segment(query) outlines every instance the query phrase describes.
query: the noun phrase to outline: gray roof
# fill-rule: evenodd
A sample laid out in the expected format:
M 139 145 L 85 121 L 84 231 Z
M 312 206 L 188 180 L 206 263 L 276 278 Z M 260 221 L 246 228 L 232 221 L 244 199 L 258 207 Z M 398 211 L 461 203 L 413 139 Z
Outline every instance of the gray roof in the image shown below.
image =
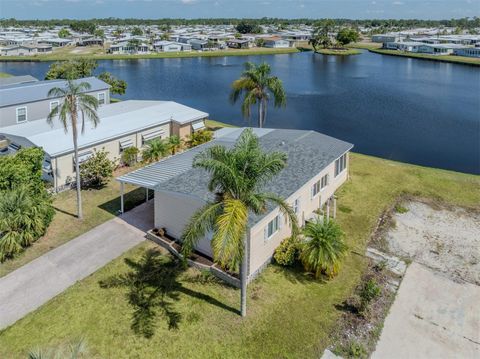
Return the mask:
M 0 78 L 0 87 L 2 87 L 16 84 L 27 83 L 36 82 L 39 80 L 34 77 L 30 75 L 24 75 L 20 76 L 12 76 L 8 77 Z
M 20 104 L 40 101 L 48 99 L 48 94 L 49 90 L 55 87 L 64 87 L 67 80 L 43 80 L 45 81 L 40 81 L 24 83 L 18 83 L 0 87 L 0 107 L 5 107 Z M 94 77 L 89 77 L 76 80 L 78 82 L 85 82 L 89 83 L 91 87 L 88 92 L 109 89 L 110 85 Z
M 320 172 L 343 154 L 351 149 L 354 145 L 314 131 L 275 129 L 253 129 L 259 138 L 261 147 L 267 151 L 282 151 L 286 153 L 288 158 L 286 168 L 269 183 L 263 187 L 265 191 L 275 193 L 283 198 L 288 198 Z M 205 201 L 212 200 L 213 196 L 208 190 L 209 177 L 203 169 L 191 167 L 194 156 L 209 146 L 218 144 L 230 147 L 234 145 L 235 141 L 244 129 L 226 129 L 215 136 L 218 138 L 208 143 L 120 177 L 116 180 L 157 190 L 181 193 L 196 197 Z M 251 225 L 259 221 L 263 216 L 249 218 Z

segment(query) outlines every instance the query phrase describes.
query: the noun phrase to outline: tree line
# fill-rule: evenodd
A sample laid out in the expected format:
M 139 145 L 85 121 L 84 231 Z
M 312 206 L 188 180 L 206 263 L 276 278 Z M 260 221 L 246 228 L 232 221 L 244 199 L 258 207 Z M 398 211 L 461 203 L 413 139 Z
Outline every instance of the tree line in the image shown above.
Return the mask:
M 263 17 L 259 19 L 221 18 L 189 19 L 182 19 L 164 18 L 160 19 L 108 18 L 82 20 L 66 19 L 32 20 L 19 20 L 14 18 L 6 19 L 0 19 L 0 26 L 5 27 L 24 27 L 33 26 L 51 28 L 49 27 L 60 26 L 69 27 L 74 30 L 82 32 L 93 33 L 97 26 L 133 26 L 148 25 L 167 26 L 190 25 L 232 25 L 237 26 L 243 23 L 248 24 L 254 28 L 263 25 L 271 25 L 281 27 L 288 25 L 313 25 L 320 21 L 328 19 L 315 19 L 311 18 L 287 19 Z M 369 28 L 382 27 L 391 28 L 434 27 L 444 26 L 445 27 L 458 27 L 466 29 L 471 29 L 480 27 L 480 17 L 437 20 L 409 19 L 331 19 L 336 26 L 349 26 L 356 27 L 361 26 Z

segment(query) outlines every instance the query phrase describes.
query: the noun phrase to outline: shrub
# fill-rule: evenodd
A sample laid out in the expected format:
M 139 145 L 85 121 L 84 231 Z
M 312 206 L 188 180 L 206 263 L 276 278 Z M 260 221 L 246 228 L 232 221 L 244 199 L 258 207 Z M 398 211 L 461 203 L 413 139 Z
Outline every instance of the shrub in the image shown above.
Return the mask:
M 294 264 L 296 259 L 298 258 L 299 244 L 298 240 L 292 237 L 288 237 L 283 240 L 280 245 L 276 249 L 274 254 L 274 258 L 277 263 L 283 266 L 290 266 Z
M 9 156 L 0 156 L 0 191 L 8 191 L 18 187 L 28 187 L 28 190 L 34 193 L 42 193 L 45 188 L 42 178 L 42 167 L 44 156 L 44 151 L 40 148 L 27 148 L 19 150 L 15 155 Z
M 213 137 L 213 132 L 208 130 L 201 130 L 194 132 L 188 136 L 188 140 L 187 143 L 190 147 L 194 147 L 199 145 L 210 141 Z
M 168 144 L 165 140 L 161 139 L 156 139 L 148 142 L 146 147 L 142 154 L 143 160 L 146 162 L 152 162 L 160 160 L 163 157 L 168 154 L 170 148 Z
M 355 358 L 363 358 L 367 356 L 367 352 L 365 348 L 362 343 L 352 340 L 348 345 L 346 354 L 350 357 Z
M 95 151 L 94 155 L 88 159 L 88 160 L 81 164 L 80 169 L 80 175 L 82 183 L 85 187 L 91 187 L 98 188 L 104 185 L 107 180 L 113 176 L 113 172 L 115 168 L 115 163 L 107 158 L 108 153 L 103 149 L 99 151 Z
M 365 312 L 368 308 L 372 300 L 379 296 L 381 292 L 381 288 L 377 285 L 377 283 L 375 279 L 371 278 L 363 284 L 362 288 L 361 288 L 359 293 L 360 301 L 360 305 L 359 312 Z
M 400 204 L 395 205 L 395 208 L 394 208 L 397 213 L 402 214 L 407 213 L 409 211 L 408 208 L 407 208 Z
M 121 158 L 121 163 L 127 166 L 131 166 L 137 162 L 137 161 L 139 150 L 138 148 L 133 146 L 133 147 L 126 148 L 122 153 Z

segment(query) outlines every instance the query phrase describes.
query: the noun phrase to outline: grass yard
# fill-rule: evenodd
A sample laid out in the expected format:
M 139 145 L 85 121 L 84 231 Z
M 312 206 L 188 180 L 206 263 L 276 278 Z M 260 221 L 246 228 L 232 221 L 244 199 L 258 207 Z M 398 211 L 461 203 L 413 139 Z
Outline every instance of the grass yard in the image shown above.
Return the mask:
M 178 294 L 167 300 L 170 315 L 176 314 L 179 329 L 169 329 L 165 318 L 161 315 L 153 319 L 157 326 L 153 336 L 148 339 L 133 332 L 131 327 L 134 308 L 127 303 L 128 288 L 105 289 L 100 287 L 99 281 L 131 271 L 124 261 L 126 257 L 136 261 L 150 249 L 157 247 L 151 243 L 143 243 L 84 280 L 79 282 L 37 310 L 0 333 L 0 358 L 25 358 L 28 350 L 37 346 L 45 347 L 56 346 L 83 335 L 89 347 L 89 357 L 100 358 L 318 358 L 329 343 L 329 335 L 336 326 L 342 312 L 334 307 L 348 297 L 356 285 L 366 265 L 363 257 L 357 253 L 363 253 L 371 232 L 380 214 L 401 195 L 406 193 L 460 206 L 471 207 L 480 205 L 480 176 L 470 175 L 435 169 L 424 168 L 352 153 L 351 159 L 350 179 L 338 193 L 338 221 L 346 233 L 350 251 L 338 276 L 334 279 L 324 283 L 311 280 L 300 271 L 291 269 L 287 270 L 271 265 L 249 288 L 248 318 L 242 320 L 235 311 L 239 305 L 239 291 L 214 281 L 199 281 L 199 272 L 192 269 L 178 276 Z M 86 196 L 85 208 L 88 221 L 99 221 L 101 216 L 112 216 L 97 207 L 106 200 Z M 62 216 L 55 221 L 64 221 L 63 229 L 55 225 L 61 236 L 80 229 L 74 220 Z M 70 203 L 64 208 L 70 212 L 74 207 L 74 192 L 63 200 Z M 109 186 L 109 199 L 115 199 L 117 193 Z
M 0 78 L 5 78 L 13 76 L 9 74 L 7 74 L 9 73 L 0 72 Z
M 82 191 L 84 218 L 81 222 L 75 217 L 76 211 L 76 191 L 66 191 L 55 195 L 53 205 L 56 210 L 55 216 L 47 231 L 46 235 L 25 250 L 16 257 L 0 264 L 0 277 L 1 277 L 16 269 L 51 250 L 59 246 L 114 217 L 117 211 L 120 207 L 120 186 L 113 178 L 103 190 L 86 190 Z M 125 186 L 125 193 L 130 192 L 125 198 L 125 205 L 132 209 L 133 204 L 144 200 L 145 192 L 143 189 L 136 189 L 132 186 Z M 122 169 L 116 172 L 116 176 L 125 171 L 125 169 Z
M 320 49 L 316 51 L 316 53 L 326 55 L 343 56 L 356 55 L 361 54 L 361 51 L 352 48 L 350 49 L 338 49 L 329 48 L 325 49 Z
M 434 55 L 419 53 L 401 52 L 403 51 L 382 49 L 369 49 L 369 51 L 380 54 L 405 57 L 436 61 L 452 63 L 464 64 L 469 65 L 480 66 L 480 58 L 466 57 L 462 56 L 446 55 Z
M 366 42 L 359 42 L 355 43 L 351 43 L 345 46 L 348 48 L 359 49 L 377 49 L 383 46 L 382 45 L 381 43 Z

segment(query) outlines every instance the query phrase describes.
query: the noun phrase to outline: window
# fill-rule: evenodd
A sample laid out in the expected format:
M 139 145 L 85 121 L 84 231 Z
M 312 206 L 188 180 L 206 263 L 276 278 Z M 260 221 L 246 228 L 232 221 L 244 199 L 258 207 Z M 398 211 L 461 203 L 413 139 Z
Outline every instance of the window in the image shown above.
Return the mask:
M 97 96 L 98 100 L 98 104 L 101 105 L 105 104 L 105 97 L 106 97 L 104 92 L 100 93 L 99 92 Z
M 345 154 L 335 161 L 335 177 L 337 177 L 346 167 L 347 158 L 347 154 L 345 152 Z
M 321 183 L 321 189 L 324 189 L 328 184 L 329 177 L 328 174 L 327 174 L 323 176 L 320 181 Z
M 314 183 L 312 188 L 311 197 L 313 198 L 319 193 L 327 186 L 329 181 L 329 178 L 328 173 L 321 178 L 321 179 Z
M 265 238 L 266 239 L 270 239 L 280 228 L 280 217 L 278 214 L 273 220 L 269 222 L 265 228 L 265 234 L 264 232 Z
M 25 107 L 21 107 L 16 109 L 16 117 L 17 123 L 22 123 L 27 121 L 27 108 Z
M 51 101 L 50 104 L 50 112 L 55 108 L 59 106 L 59 101 Z
M 294 201 L 293 205 L 293 209 L 294 213 L 298 215 L 300 211 L 300 198 L 298 198 Z

